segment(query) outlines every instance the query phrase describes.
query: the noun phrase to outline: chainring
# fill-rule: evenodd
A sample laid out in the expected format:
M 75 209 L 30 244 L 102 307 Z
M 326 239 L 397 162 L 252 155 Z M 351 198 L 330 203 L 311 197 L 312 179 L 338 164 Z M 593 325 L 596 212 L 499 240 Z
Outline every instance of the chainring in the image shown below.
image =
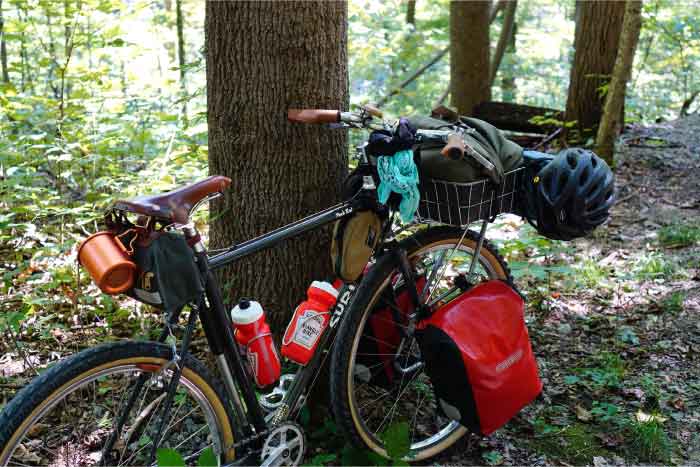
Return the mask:
M 299 424 L 292 422 L 284 422 L 271 430 L 264 443 L 261 455 L 261 466 L 297 466 L 302 462 L 305 449 L 305 439 L 303 429 Z

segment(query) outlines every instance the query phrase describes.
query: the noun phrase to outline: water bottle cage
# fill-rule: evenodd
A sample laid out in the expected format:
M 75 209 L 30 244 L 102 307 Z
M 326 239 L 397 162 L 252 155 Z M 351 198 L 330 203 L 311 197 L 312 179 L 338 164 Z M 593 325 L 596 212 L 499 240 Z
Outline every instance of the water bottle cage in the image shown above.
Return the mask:
M 245 352 L 247 353 L 249 348 L 255 341 L 271 335 L 273 335 L 269 332 L 267 333 L 260 334 L 254 337 L 247 342 L 244 347 Z

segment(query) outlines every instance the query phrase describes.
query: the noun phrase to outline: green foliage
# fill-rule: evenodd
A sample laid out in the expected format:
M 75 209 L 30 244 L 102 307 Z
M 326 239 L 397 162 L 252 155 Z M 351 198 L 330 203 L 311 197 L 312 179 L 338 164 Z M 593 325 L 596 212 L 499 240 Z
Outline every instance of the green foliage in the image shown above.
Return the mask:
M 675 291 L 668 295 L 661 301 L 660 306 L 662 310 L 668 313 L 678 313 L 682 311 L 684 307 L 684 302 L 687 295 L 682 291 Z
M 674 223 L 674 224 L 664 227 L 659 230 L 658 237 L 660 244 L 666 247 L 683 247 L 690 246 L 700 241 L 700 226 L 695 224 Z
M 604 352 L 591 359 L 591 366 L 576 369 L 577 375 L 569 375 L 565 377 L 565 383 L 570 385 L 581 384 L 593 390 L 599 390 L 609 388 L 620 388 L 626 371 L 625 364 L 619 355 L 611 352 Z
M 578 423 L 574 423 L 560 430 L 540 431 L 531 442 L 536 449 L 553 459 L 558 459 L 575 465 L 590 464 L 595 456 L 604 456 L 608 453 L 600 444 L 589 426 Z
M 626 444 L 626 449 L 629 455 L 641 462 L 662 463 L 669 463 L 672 450 L 672 444 L 666 432 L 664 431 L 661 419 L 658 415 L 648 415 L 650 416 L 637 417 L 629 423 L 625 434 L 628 441 Z
M 175 449 L 165 448 L 158 448 L 156 455 L 156 462 L 159 467 L 185 467 L 185 462 L 183 458 Z
M 640 256 L 633 268 L 633 271 L 639 278 L 648 280 L 651 279 L 667 279 L 671 277 L 675 274 L 677 268 L 675 264 L 664 255 L 660 253 L 651 253 Z
M 212 448 L 208 447 L 201 453 L 198 459 L 197 463 L 198 467 L 218 467 L 219 463 L 215 454 Z
M 393 465 L 402 465 L 401 459 L 409 453 L 410 449 L 409 428 L 408 423 L 404 422 L 399 422 L 388 427 L 381 437 L 388 455 L 393 462 Z

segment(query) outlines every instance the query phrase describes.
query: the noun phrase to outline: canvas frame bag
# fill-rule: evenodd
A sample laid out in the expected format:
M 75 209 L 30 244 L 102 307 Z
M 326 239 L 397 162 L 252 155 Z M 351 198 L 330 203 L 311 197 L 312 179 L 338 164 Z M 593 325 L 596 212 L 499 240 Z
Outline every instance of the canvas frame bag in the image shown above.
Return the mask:
M 345 282 L 355 282 L 362 274 L 381 237 L 383 226 L 382 220 L 378 214 L 371 210 L 357 212 L 352 216 L 336 221 L 333 231 L 331 249 L 331 257 L 334 273 Z

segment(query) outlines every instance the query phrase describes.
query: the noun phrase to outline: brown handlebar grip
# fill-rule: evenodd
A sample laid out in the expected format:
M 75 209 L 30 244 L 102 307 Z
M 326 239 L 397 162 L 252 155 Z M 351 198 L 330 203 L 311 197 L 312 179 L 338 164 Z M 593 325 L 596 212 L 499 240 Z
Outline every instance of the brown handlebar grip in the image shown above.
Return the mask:
M 447 143 L 441 151 L 442 155 L 452 160 L 458 160 L 464 158 L 465 145 L 462 136 L 456 133 L 450 133 L 447 138 Z
M 293 122 L 304 123 L 338 123 L 340 120 L 340 112 L 337 110 L 315 109 L 288 109 L 288 120 Z

